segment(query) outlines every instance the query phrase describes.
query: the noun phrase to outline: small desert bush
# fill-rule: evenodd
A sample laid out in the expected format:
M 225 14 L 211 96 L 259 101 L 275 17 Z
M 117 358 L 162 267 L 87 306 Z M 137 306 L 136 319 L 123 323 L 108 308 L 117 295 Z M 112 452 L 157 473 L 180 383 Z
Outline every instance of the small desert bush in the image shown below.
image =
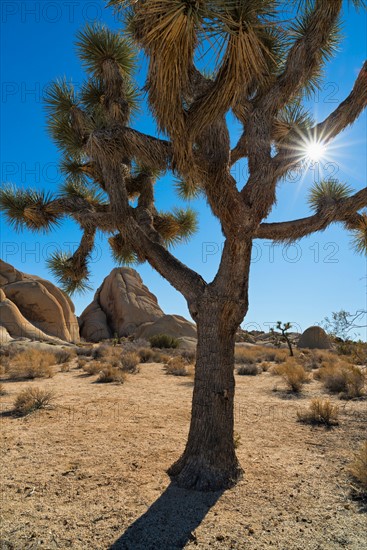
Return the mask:
M 100 372 L 98 377 L 97 382 L 102 383 L 110 383 L 115 382 L 113 383 L 123 384 L 126 378 L 126 374 L 119 368 L 112 366 L 103 367 L 103 368 Z
M 184 350 L 180 351 L 180 356 L 189 364 L 195 364 L 196 360 L 196 351 L 190 350 Z
M 315 378 L 321 380 L 327 390 L 331 393 L 337 393 L 342 395 L 347 398 L 353 398 L 360 397 L 363 395 L 366 378 L 366 374 L 361 369 L 346 362 L 341 362 L 333 366 L 327 365 L 322 366 L 314 375 Z
M 193 367 L 189 365 L 185 360 L 178 356 L 173 358 L 169 360 L 167 364 L 163 365 L 167 375 L 180 376 L 192 376 L 193 372 Z
M 92 356 L 94 352 L 94 348 L 91 346 L 78 346 L 76 349 L 76 353 L 78 357 L 90 357 Z
M 122 371 L 127 372 L 131 374 L 135 374 L 139 372 L 139 370 L 138 366 L 140 362 L 140 358 L 138 354 L 135 352 L 128 352 L 126 353 L 122 353 L 120 358 L 118 362 L 119 363 L 119 367 Z
M 259 363 L 263 361 L 274 362 L 281 363 L 285 361 L 288 355 L 286 350 L 280 350 L 264 347 L 266 346 L 260 346 L 244 347 L 236 346 L 235 353 L 235 364 L 250 364 Z
M 367 441 L 364 441 L 357 452 L 355 453 L 354 458 L 349 468 L 350 473 L 357 485 L 353 487 L 355 494 L 363 498 L 367 498 Z
M 138 356 L 139 354 L 140 363 L 164 363 L 168 361 L 169 360 L 168 356 L 164 355 L 160 352 L 154 350 L 150 348 L 145 347 L 137 350 Z
M 259 374 L 259 370 L 256 364 L 243 364 L 245 365 L 238 366 L 237 369 L 237 374 L 242 376 L 243 375 L 249 375 L 254 376 L 258 374 Z
M 74 350 L 71 350 L 64 349 L 56 351 L 54 353 L 56 359 L 56 363 L 59 364 L 63 364 L 71 361 L 75 358 L 76 354 Z
M 91 376 L 95 375 L 100 373 L 104 366 L 104 364 L 98 361 L 91 361 L 87 362 L 83 362 L 82 367 L 85 373 Z
M 93 349 L 92 355 L 93 359 L 99 360 L 103 360 L 107 361 L 112 359 L 112 358 L 117 356 L 121 351 L 121 349 L 119 348 L 115 348 L 112 346 L 108 344 L 103 343 L 94 348 Z
M 270 362 L 266 361 L 262 361 L 259 365 L 260 369 L 264 372 L 266 372 L 270 369 L 271 365 Z
M 175 349 L 179 347 L 179 340 L 169 335 L 165 334 L 159 334 L 151 337 L 149 340 L 151 347 L 160 348 L 160 349 L 165 348 L 169 349 L 167 348 Z
M 302 365 L 298 364 L 295 360 L 288 359 L 284 364 L 275 366 L 273 369 L 273 373 L 281 376 L 285 382 L 289 390 L 295 393 L 299 393 L 302 389 L 303 385 L 309 380 L 309 376 Z
M 23 379 L 50 378 L 54 376 L 54 370 L 50 367 L 56 363 L 56 358 L 54 353 L 41 351 L 36 349 L 31 349 L 20 352 L 12 359 L 8 369 L 8 374 L 9 378 L 14 380 Z
M 71 367 L 70 368 L 70 363 L 62 363 L 60 366 L 60 372 L 65 373 L 65 372 L 69 372 Z
M 299 421 L 304 423 L 311 424 L 322 424 L 327 426 L 336 425 L 338 424 L 337 417 L 338 419 L 339 407 L 334 405 L 327 399 L 324 400 L 320 399 L 313 399 L 308 410 L 303 412 L 297 412 L 297 416 Z
M 50 406 L 55 397 L 54 393 L 51 391 L 41 389 L 39 388 L 34 387 L 25 389 L 18 394 L 14 403 L 14 412 L 19 415 L 24 416 L 29 414 L 35 411 L 40 409 L 44 409 Z

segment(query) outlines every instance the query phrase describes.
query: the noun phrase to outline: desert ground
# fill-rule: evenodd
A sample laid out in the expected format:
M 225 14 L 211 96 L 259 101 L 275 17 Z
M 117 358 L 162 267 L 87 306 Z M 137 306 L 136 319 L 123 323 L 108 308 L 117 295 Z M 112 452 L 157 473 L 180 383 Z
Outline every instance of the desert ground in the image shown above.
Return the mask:
M 168 376 L 161 363 L 140 364 L 140 373 L 129 375 L 123 384 L 96 384 L 97 376 L 87 376 L 74 359 L 68 367 L 54 366 L 55 374 L 52 378 L 13 381 L 2 375 L 5 394 L 1 396 L 1 468 L 2 498 L 1 529 L 2 549 L 108 549 L 151 550 L 189 548 L 210 549 L 259 550 L 271 547 L 284 550 L 324 550 L 337 549 L 360 550 L 366 547 L 366 504 L 352 497 L 348 468 L 354 452 L 365 437 L 367 410 L 365 399 L 340 400 L 336 395 L 329 399 L 339 405 L 339 425 L 331 428 L 303 424 L 297 421 L 297 411 L 306 409 L 313 398 L 326 395 L 319 380 L 311 380 L 298 396 L 287 392 L 282 379 L 268 371 L 255 376 L 236 376 L 235 430 L 239 441 L 237 453 L 245 472 L 243 480 L 235 487 L 222 493 L 201 493 L 183 490 L 171 484 L 165 470 L 183 451 L 188 431 L 193 382 L 191 377 Z M 21 390 L 30 387 L 52 389 L 56 396 L 53 407 L 21 417 L 12 414 L 14 400 Z

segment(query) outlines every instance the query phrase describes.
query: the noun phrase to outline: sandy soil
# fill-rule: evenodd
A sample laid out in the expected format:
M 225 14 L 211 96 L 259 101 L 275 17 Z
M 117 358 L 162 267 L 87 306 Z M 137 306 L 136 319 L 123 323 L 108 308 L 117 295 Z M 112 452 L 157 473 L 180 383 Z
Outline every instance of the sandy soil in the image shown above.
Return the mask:
M 332 429 L 302 425 L 296 421 L 297 408 L 307 406 L 311 398 L 321 394 L 321 386 L 316 380 L 306 386 L 303 397 L 291 398 L 283 391 L 280 379 L 266 372 L 256 377 L 237 376 L 236 429 L 241 438 L 238 455 L 245 470 L 244 480 L 233 489 L 222 493 L 203 494 L 181 490 L 171 484 L 165 470 L 182 452 L 188 432 L 192 384 L 189 379 L 165 375 L 161 364 L 146 364 L 122 386 L 94 383 L 95 377 L 86 377 L 78 370 L 57 374 L 53 379 L 4 383 L 8 394 L 0 398 L 1 410 L 2 549 L 103 549 L 160 550 L 181 548 L 259 550 L 271 547 L 284 550 L 326 550 L 340 548 L 359 550 L 366 547 L 366 514 L 360 502 L 351 500 L 347 469 L 352 453 L 365 435 L 363 431 L 367 417 L 366 401 L 340 402 L 340 426 Z M 22 389 L 31 385 L 53 389 L 57 395 L 56 408 L 21 418 L 9 417 L 15 395 Z

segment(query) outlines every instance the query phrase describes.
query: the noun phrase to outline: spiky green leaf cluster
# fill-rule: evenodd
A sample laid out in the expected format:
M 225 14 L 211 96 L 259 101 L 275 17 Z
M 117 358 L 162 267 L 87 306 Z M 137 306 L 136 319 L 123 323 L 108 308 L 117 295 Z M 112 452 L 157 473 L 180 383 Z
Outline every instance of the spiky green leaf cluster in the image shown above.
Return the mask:
M 332 29 L 327 38 L 326 42 L 319 52 L 319 62 L 313 73 L 309 78 L 303 92 L 306 98 L 312 97 L 320 87 L 323 76 L 323 67 L 326 62 L 330 61 L 338 50 L 342 38 L 341 21 L 340 16 L 334 24 Z M 288 40 L 288 47 L 292 46 L 296 41 L 303 38 L 308 32 L 310 26 L 310 22 L 313 15 L 313 10 L 307 6 L 306 7 L 302 14 L 296 18 L 287 31 Z
M 133 72 L 135 65 L 135 53 L 131 44 L 118 33 L 114 33 L 104 26 L 99 24 L 87 25 L 84 30 L 77 33 L 77 40 L 76 44 L 79 57 L 87 71 L 93 76 L 98 79 L 104 77 L 104 63 L 107 61 L 115 62 L 119 69 L 122 76 L 129 77 Z
M 48 268 L 49 268 L 57 280 L 62 289 L 68 294 L 83 293 L 93 289 L 88 283 L 90 275 L 86 262 L 81 266 L 76 267 L 73 256 L 63 252 L 54 252 L 47 261 Z
M 72 84 L 65 81 L 67 80 L 57 80 L 49 87 L 45 96 L 45 103 L 47 114 L 47 124 L 50 135 L 60 150 L 70 158 L 75 159 L 80 159 L 83 154 L 82 149 L 84 144 L 81 134 L 77 132 L 73 126 L 71 117 L 73 109 L 78 109 L 79 105 L 79 100 Z
M 143 259 L 139 259 L 138 255 L 126 242 L 122 235 L 119 233 L 108 239 L 111 249 L 112 255 L 116 263 L 120 265 L 129 265 L 127 266 L 136 265 L 142 263 Z
M 315 184 L 310 190 L 308 201 L 309 205 L 313 210 L 317 211 L 326 206 L 332 205 L 350 196 L 352 189 L 348 185 L 335 180 L 326 180 Z
M 82 198 L 89 202 L 91 205 L 96 206 L 107 204 L 104 194 L 91 186 L 83 183 L 71 180 L 67 180 L 61 187 L 60 191 L 61 191 L 62 196 L 73 197 L 77 197 Z
M 175 208 L 172 213 L 159 213 L 155 221 L 155 227 L 167 245 L 173 246 L 182 242 L 186 242 L 198 229 L 197 213 L 191 209 L 185 209 Z
M 274 124 L 273 134 L 276 141 L 281 142 L 286 139 L 290 131 L 293 131 L 295 138 L 306 134 L 309 129 L 314 125 L 314 120 L 312 116 L 302 105 L 299 101 L 295 101 L 292 103 L 287 105 L 280 111 Z
M 201 187 L 195 183 L 191 180 L 176 179 L 175 184 L 175 188 L 178 195 L 181 199 L 187 200 L 191 200 L 199 197 L 202 191 Z
M 361 216 L 358 227 L 352 230 L 352 248 L 358 253 L 363 255 L 367 255 L 367 211 L 361 214 Z
M 28 229 L 34 231 L 42 230 L 46 232 L 59 225 L 59 215 L 53 211 L 52 206 L 53 197 L 51 193 L 32 189 L 21 190 L 12 185 L 5 185 L 0 190 L 0 210 L 4 212 L 8 223 L 17 231 L 24 229 Z

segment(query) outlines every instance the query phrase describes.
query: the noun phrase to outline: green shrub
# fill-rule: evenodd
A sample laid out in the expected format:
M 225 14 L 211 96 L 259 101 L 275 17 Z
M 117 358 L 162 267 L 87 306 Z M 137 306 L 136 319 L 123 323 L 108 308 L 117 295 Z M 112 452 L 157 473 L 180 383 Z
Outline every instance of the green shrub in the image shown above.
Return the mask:
M 160 334 L 152 336 L 149 340 L 149 341 L 152 347 L 163 349 L 161 348 L 170 348 L 174 349 L 178 348 L 179 344 L 179 340 L 169 335 L 165 334 Z

